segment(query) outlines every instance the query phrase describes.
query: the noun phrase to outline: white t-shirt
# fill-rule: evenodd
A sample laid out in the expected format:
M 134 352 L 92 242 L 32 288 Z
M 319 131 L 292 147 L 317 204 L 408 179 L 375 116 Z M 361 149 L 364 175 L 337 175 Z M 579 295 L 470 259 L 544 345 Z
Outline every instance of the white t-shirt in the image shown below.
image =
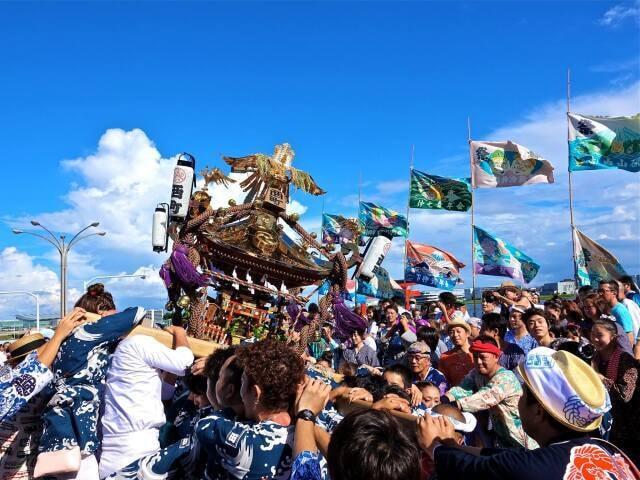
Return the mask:
M 364 344 L 370 347 L 373 351 L 377 351 L 377 346 L 374 338 L 370 336 L 368 336 L 363 340 Z
M 150 429 L 157 429 L 165 423 L 165 416 L 162 401 L 162 382 L 159 373 L 164 371 L 181 376 L 185 374 L 185 370 L 193 363 L 194 357 L 190 349 L 185 347 L 179 347 L 172 351 L 148 335 L 136 335 L 123 340 L 117 347 L 107 374 L 105 394 L 105 407 L 102 423 L 104 436 L 118 435 Z

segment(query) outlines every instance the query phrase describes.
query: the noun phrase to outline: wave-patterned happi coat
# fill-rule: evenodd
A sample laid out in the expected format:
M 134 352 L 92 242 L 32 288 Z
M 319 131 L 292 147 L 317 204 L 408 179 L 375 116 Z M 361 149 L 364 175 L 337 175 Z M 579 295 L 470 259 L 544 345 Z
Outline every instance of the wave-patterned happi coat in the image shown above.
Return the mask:
M 103 317 L 94 323 L 83 324 L 62 345 L 52 367 L 54 379 L 50 387 L 52 396 L 43 413 L 44 429 L 40 444 L 40 452 L 51 452 L 79 447 L 81 454 L 90 454 L 96 451 L 99 446 L 97 427 L 100 403 L 100 393 L 104 385 L 109 359 L 109 352 L 121 338 L 143 319 L 145 312 L 141 307 L 127 309 L 114 315 Z

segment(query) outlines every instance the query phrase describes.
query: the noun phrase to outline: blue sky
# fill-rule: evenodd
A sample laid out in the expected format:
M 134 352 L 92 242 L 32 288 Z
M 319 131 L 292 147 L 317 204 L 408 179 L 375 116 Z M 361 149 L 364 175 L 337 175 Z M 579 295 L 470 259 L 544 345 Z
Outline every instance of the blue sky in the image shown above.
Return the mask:
M 355 214 L 360 173 L 363 198 L 405 211 L 410 147 L 415 144 L 415 168 L 440 175 L 469 176 L 466 118 L 470 115 L 474 139 L 515 140 L 546 156 L 556 167 L 556 184 L 477 192 L 477 224 L 511 240 L 542 264 L 538 283 L 572 275 L 567 203 L 565 96 L 566 67 L 571 67 L 575 106 L 587 114 L 630 114 L 640 111 L 639 4 L 635 2 L 278 2 L 0 3 L 0 124 L 6 181 L 0 195 L 3 206 L 0 234 L 0 290 L 15 288 L 47 291 L 51 311 L 56 309 L 57 258 L 43 241 L 11 235 L 11 229 L 34 217 L 58 230 L 72 231 L 98 219 L 109 233 L 107 237 L 78 244 L 70 269 L 69 287 L 77 289 L 91 276 L 153 270 L 164 260 L 149 250 L 151 206 L 167 199 L 172 157 L 184 150 L 196 155 L 200 167 L 219 165 L 219 154 L 270 153 L 274 144 L 289 141 L 297 152 L 295 165 L 310 172 L 326 191 L 325 210 L 331 213 Z M 632 273 L 640 271 L 639 178 L 627 172 L 585 172 L 575 175 L 577 225 L 613 251 Z M 413 210 L 411 239 L 446 249 L 468 264 L 469 215 Z M 124 280 L 109 286 L 124 304 L 162 305 L 163 291 L 154 274 L 154 281 Z M 296 192 L 305 226 L 318 230 L 323 201 Z M 0 317 L 31 308 L 27 301 L 0 299 Z M 386 266 L 397 275 L 402 244 L 397 240 Z M 479 284 L 494 284 L 501 279 L 486 277 Z

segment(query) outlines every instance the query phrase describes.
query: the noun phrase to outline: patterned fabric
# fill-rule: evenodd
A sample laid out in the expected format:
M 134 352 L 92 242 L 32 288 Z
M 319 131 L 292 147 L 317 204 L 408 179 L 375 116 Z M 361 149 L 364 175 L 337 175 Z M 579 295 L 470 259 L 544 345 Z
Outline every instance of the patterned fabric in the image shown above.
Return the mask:
M 636 464 L 640 464 L 640 444 L 638 440 L 638 431 L 640 427 L 640 376 L 637 363 L 632 355 L 617 347 L 613 356 L 607 361 L 603 360 L 598 352 L 592 360 L 598 371 L 605 376 L 603 382 L 609 393 L 611 402 L 611 413 L 614 419 L 610 435 L 610 440 L 624 451 Z M 615 368 L 611 365 L 612 361 L 618 364 Z
M 215 414 L 200 420 L 196 426 L 196 433 L 197 440 L 209 455 L 205 477 L 210 480 L 222 480 L 233 479 L 254 480 L 273 479 L 284 480 L 289 478 L 291 470 L 294 434 L 294 426 L 286 427 L 270 421 L 254 422 L 238 422 Z
M 624 459 L 618 454 L 611 454 L 598 445 L 588 445 L 576 446 L 571 449 L 569 464 L 568 464 L 563 478 L 566 480 L 583 480 L 615 478 L 620 479 L 633 478 L 630 467 Z
M 44 429 L 39 448 L 41 452 L 57 451 L 78 446 L 83 454 L 93 454 L 100 446 L 97 424 L 100 407 L 100 399 L 104 386 L 106 373 L 109 363 L 109 352 L 123 335 L 132 329 L 143 317 L 145 311 L 140 308 L 128 308 L 122 312 L 101 318 L 94 323 L 86 324 L 76 329 L 73 334 L 64 341 L 53 364 L 54 382 L 50 388 L 53 395 L 43 413 Z
M 441 396 L 445 394 L 448 388 L 448 384 L 444 374 L 432 366 L 429 370 L 424 378 L 414 381 L 414 383 L 421 381 L 425 381 L 430 382 L 437 386 L 440 391 Z
M 344 417 L 334 408 L 333 404 L 328 403 L 324 409 L 320 413 L 316 418 L 315 424 L 330 434 L 332 433 Z
M 322 480 L 326 478 L 322 471 L 321 464 L 321 457 L 319 452 L 303 451 L 296 457 L 292 466 L 291 475 L 290 480 Z
M 186 478 L 181 474 L 175 474 L 175 468 L 179 461 L 188 456 L 191 450 L 191 439 L 187 437 L 165 448 L 153 453 L 133 462 L 122 469 L 106 477 L 106 479 L 117 480 L 147 480 L 178 479 Z
M 2 417 L 0 421 L 0 479 L 10 479 L 14 480 L 32 478 L 42 429 L 41 412 L 49 399 L 42 390 L 40 393 L 34 393 L 27 401 L 23 401 L 24 397 L 19 400 L 20 407 L 16 409 L 14 403 L 13 413 Z M 11 374 L 34 368 L 29 375 L 36 374 L 40 379 L 36 382 L 44 386 L 52 377 L 52 372 L 38 361 L 36 352 L 32 352 L 25 359 Z M 10 395 L 5 396 L 5 381 L 9 365 L 5 365 L 0 370 L 0 387 L 2 391 L 0 395 L 0 401 L 5 405 L 9 404 Z
M 454 447 L 437 447 L 434 454 L 437 476 L 439 480 L 480 479 L 527 480 L 553 479 L 576 480 L 632 480 L 639 477 L 633 475 L 633 467 L 626 462 L 622 456 L 609 445 L 587 436 L 563 442 L 554 443 L 548 446 L 533 450 L 513 449 L 500 450 L 494 449 L 483 449 L 478 457 Z
M 473 413 L 488 410 L 499 445 L 503 447 L 515 447 L 536 448 L 537 444 L 524 433 L 518 411 L 518 401 L 522 394 L 522 387 L 514 373 L 501 367 L 494 376 L 489 379 L 479 373 L 474 369 L 466 376 L 459 386 L 451 389 L 449 393 L 459 404 L 463 411 Z
M 502 353 L 499 359 L 499 364 L 508 370 L 514 370 L 525 358 L 525 353 L 521 347 L 514 343 L 505 342 L 502 349 Z
M 460 271 L 465 265 L 448 252 L 429 245 L 421 244 L 406 240 L 406 256 L 405 281 L 447 290 L 452 290 L 462 281 L 460 278 Z
M 515 344 L 523 350 L 525 355 L 530 351 L 538 346 L 537 342 L 532 336 L 527 333 L 526 335 L 519 339 L 516 338 L 514 333 L 512 330 L 508 330 L 505 335 L 504 340 L 506 342 Z
M 406 216 L 402 215 L 397 212 L 372 203 L 360 202 L 359 216 L 359 220 L 364 231 L 363 236 L 376 236 L 384 233 L 393 237 L 398 236 L 408 237 L 408 225 Z
M 501 142 L 482 142 L 474 141 L 470 143 L 472 162 L 472 179 L 474 188 L 491 188 L 527 185 L 541 183 L 554 183 L 553 170 L 551 163 L 525 147 L 511 141 Z
M 473 266 L 476 274 L 502 276 L 512 278 L 527 283 L 531 282 L 538 273 L 540 266 L 533 259 L 517 248 L 491 233 L 474 225 L 473 228 Z
M 10 365 L 6 364 L 0 368 L 0 421 L 4 421 L 5 419 L 17 413 L 30 399 L 41 391 L 53 378 L 52 372 L 38 360 L 37 351 L 33 351 L 16 367 L 12 369 Z
M 618 259 L 601 245 L 574 227 L 573 231 L 573 235 L 575 246 L 575 259 L 578 287 L 587 285 L 591 285 L 597 287 L 600 281 L 607 280 L 611 278 L 619 278 L 627 274 Z
M 323 213 L 322 218 L 322 243 L 325 244 L 330 243 L 339 244 L 353 242 L 357 242 L 359 233 L 358 230 L 359 225 L 358 219 L 352 218 L 346 218 L 341 215 L 336 215 Z
M 444 209 L 454 211 L 467 211 L 471 206 L 472 197 L 471 190 L 471 179 L 467 178 L 447 178 L 428 174 L 412 169 L 410 183 L 410 208 L 437 209 Z
M 569 112 L 569 170 L 574 171 L 617 168 L 633 172 L 640 172 L 640 114 L 629 117 L 611 117 L 580 115 Z

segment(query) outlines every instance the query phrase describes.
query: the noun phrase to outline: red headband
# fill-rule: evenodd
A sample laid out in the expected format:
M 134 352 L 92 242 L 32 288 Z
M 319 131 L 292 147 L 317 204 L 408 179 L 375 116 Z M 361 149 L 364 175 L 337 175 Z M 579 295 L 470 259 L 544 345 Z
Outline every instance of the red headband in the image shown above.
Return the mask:
M 470 350 L 473 353 L 489 353 L 493 354 L 498 357 L 500 357 L 502 353 L 500 348 L 491 343 L 487 342 L 483 342 L 478 340 L 474 340 L 471 345 Z

